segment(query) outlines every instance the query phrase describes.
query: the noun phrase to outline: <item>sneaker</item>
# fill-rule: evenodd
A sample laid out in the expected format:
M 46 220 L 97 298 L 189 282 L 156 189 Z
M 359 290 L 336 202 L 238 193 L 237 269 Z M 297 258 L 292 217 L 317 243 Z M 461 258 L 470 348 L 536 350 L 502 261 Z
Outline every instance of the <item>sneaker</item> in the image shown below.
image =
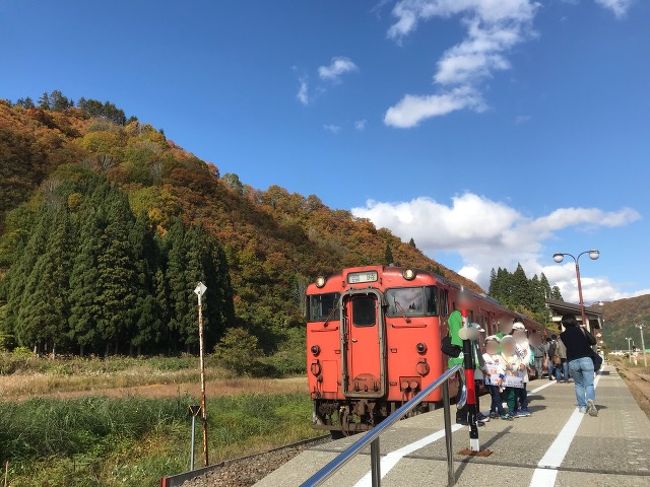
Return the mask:
M 594 417 L 598 416 L 598 411 L 593 400 L 591 400 L 591 399 L 587 401 L 587 411 L 590 416 Z
M 500 416 L 500 418 L 501 420 L 512 421 L 514 418 L 508 413 L 506 413 Z
M 514 415 L 515 418 L 520 418 L 530 416 L 530 413 L 527 413 L 523 410 L 518 410 L 520 411 L 516 411 Z
M 483 414 L 479 412 L 476 416 L 477 421 L 489 422 L 490 421 L 490 417 Z
M 500 417 L 498 413 L 493 411 L 489 413 L 489 417 L 492 419 L 498 419 Z
M 520 411 L 521 416 L 524 417 L 528 417 L 532 415 L 532 413 L 527 409 L 529 408 L 525 408 Z
M 587 408 L 585 407 L 579 407 L 578 409 L 579 413 L 585 414 L 587 412 Z

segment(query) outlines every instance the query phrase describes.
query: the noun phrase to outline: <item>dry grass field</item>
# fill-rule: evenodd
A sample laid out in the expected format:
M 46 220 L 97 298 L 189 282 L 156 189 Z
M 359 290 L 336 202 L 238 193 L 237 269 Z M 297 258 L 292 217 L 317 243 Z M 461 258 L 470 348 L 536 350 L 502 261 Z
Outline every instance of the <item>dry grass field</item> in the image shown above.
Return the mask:
M 157 485 L 160 477 L 187 469 L 189 432 L 188 404 L 199 400 L 198 360 L 194 357 L 136 359 L 132 358 L 88 359 L 72 358 L 52 360 L 28 356 L 18 357 L 0 353 L 0 460 L 10 462 L 9 479 L 12 487 L 62 486 L 75 485 L 111 487 Z M 311 407 L 305 377 L 267 378 L 237 377 L 213 363 L 210 357 L 207 369 L 207 388 L 211 462 L 262 451 L 268 448 L 320 434 L 311 428 Z

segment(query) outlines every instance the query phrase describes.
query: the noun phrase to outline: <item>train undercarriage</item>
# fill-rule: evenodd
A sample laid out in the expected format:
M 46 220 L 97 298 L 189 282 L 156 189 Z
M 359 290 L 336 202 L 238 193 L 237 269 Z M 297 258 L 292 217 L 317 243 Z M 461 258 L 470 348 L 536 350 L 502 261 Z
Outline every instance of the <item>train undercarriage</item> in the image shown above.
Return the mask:
M 318 399 L 314 401 L 313 418 L 313 424 L 315 428 L 329 430 L 333 438 L 338 438 L 369 430 L 382 421 L 403 404 L 403 402 L 395 401 L 386 401 L 381 399 L 328 400 Z M 433 410 L 437 407 L 435 403 L 424 403 L 406 417 Z

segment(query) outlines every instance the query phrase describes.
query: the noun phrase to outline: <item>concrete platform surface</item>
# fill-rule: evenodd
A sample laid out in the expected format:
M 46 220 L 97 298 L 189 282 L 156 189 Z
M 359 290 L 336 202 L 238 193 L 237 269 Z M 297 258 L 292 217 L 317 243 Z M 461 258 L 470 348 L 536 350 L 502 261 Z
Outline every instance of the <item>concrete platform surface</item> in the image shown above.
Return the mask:
M 480 430 L 481 447 L 492 450 L 492 456 L 469 458 L 458 453 L 469 444 L 467 428 L 454 425 L 453 444 L 457 485 L 486 487 L 492 485 L 527 485 L 535 487 L 614 486 L 650 486 L 650 420 L 638 406 L 625 384 L 613 368 L 607 367 L 597 379 L 596 400 L 599 411 L 598 418 L 580 414 L 575 407 L 574 385 L 538 380 L 529 384 L 530 409 L 534 415 L 512 421 L 493 420 Z M 447 486 L 447 470 L 442 409 L 398 422 L 381 437 L 382 471 L 382 487 Z M 298 486 L 359 437 L 352 437 L 316 446 L 302 453 L 255 485 L 259 487 L 291 487 Z M 329 487 L 370 487 L 370 457 L 367 449 L 346 465 L 323 485 Z M 481 397 L 481 410 L 489 409 L 489 398 Z

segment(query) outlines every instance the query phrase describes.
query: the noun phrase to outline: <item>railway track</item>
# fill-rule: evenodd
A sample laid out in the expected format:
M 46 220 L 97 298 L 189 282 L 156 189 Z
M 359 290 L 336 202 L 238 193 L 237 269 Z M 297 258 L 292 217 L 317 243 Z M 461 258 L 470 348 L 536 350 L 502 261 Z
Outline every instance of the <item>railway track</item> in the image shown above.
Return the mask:
M 331 441 L 330 434 L 291 443 L 270 449 L 263 452 L 228 460 L 193 472 L 165 478 L 161 485 L 169 487 L 249 487 L 291 459 L 302 451 L 315 445 Z

